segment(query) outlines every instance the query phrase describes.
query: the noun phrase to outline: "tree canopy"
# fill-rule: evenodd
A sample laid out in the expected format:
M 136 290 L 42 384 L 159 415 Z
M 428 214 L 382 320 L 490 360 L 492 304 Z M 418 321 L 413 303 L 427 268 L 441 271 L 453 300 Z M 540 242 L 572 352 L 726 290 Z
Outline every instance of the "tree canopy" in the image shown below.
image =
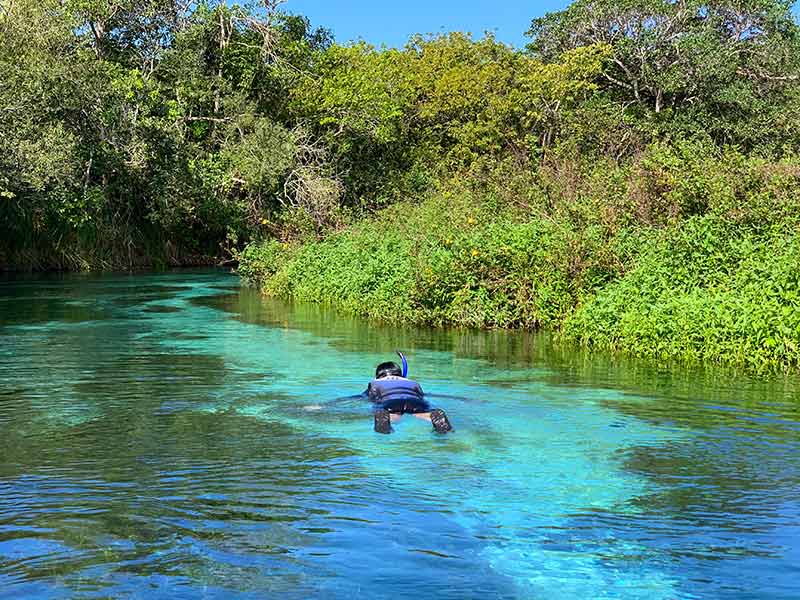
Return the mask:
M 488 36 L 477 40 L 463 33 L 413 37 L 403 49 L 377 49 L 363 43 L 335 44 L 329 31 L 313 27 L 305 17 L 283 13 L 275 0 L 248 7 L 210 0 L 201 2 L 106 0 L 0 0 L 0 263 L 46 267 L 130 266 L 160 260 L 179 261 L 178 254 L 218 256 L 252 239 L 324 234 L 351 219 L 393 202 L 425 194 L 443 180 L 458 174 L 468 177 L 504 165 L 532 174 L 557 157 L 610 157 L 624 165 L 650 144 L 693 138 L 777 158 L 798 149 L 800 126 L 800 33 L 789 3 L 782 0 L 727 0 L 716 2 L 657 0 L 578 0 L 566 9 L 532 21 L 528 49 L 516 50 Z
M 687 113 L 695 122 L 694 129 L 707 131 L 721 140 L 734 143 L 758 144 L 771 136 L 774 120 L 761 118 L 778 106 L 780 111 L 796 106 L 800 63 L 800 30 L 791 12 L 792 2 L 769 0 L 729 1 L 710 2 L 699 0 L 578 0 L 566 9 L 534 20 L 528 33 L 532 40 L 528 47 L 532 54 L 546 60 L 556 60 L 564 51 L 593 44 L 607 44 L 614 51 L 602 74 L 606 89 L 616 101 L 638 105 L 643 110 L 658 114 L 667 111 Z M 759 119 L 761 128 L 747 123 Z

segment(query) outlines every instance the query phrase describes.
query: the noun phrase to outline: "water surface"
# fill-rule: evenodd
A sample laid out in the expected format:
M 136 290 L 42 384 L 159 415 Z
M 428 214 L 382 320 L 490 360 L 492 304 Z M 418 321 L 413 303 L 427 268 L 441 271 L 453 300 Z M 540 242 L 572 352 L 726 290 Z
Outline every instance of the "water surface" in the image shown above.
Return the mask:
M 0 598 L 617 598 L 621 599 L 716 598 L 800 598 L 800 404 L 796 379 L 755 380 L 716 370 L 684 370 L 555 350 L 542 335 L 381 327 L 319 307 L 264 300 L 223 271 L 161 274 L 6 278 L 0 289 Z M 424 422 L 407 418 L 390 437 L 373 433 L 369 406 L 348 396 L 362 391 L 379 361 L 390 360 L 395 347 L 408 352 L 412 374 L 449 414 L 457 432 L 437 437 Z

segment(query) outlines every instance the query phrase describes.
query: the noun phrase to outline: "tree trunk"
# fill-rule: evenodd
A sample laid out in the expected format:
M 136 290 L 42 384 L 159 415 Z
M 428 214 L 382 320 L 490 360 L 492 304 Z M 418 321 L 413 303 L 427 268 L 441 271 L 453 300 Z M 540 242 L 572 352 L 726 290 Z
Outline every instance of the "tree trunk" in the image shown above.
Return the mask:
M 220 7 L 219 12 L 219 50 L 217 76 L 217 84 L 215 92 L 214 107 L 214 113 L 218 114 L 221 107 L 220 93 L 220 88 L 222 84 L 223 70 L 222 64 L 223 62 L 223 52 L 226 44 L 225 35 L 225 23 L 223 10 Z
M 105 22 L 101 21 L 95 22 L 94 20 L 89 22 L 95 42 L 95 51 L 97 58 L 102 58 L 102 46 L 105 36 Z

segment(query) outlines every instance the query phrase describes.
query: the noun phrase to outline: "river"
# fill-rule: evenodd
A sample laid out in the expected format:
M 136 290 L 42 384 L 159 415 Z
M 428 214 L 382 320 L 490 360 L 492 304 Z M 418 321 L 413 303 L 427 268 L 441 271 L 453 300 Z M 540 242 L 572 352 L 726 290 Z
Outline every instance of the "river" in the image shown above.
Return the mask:
M 0 598 L 431 598 L 800 599 L 800 387 L 793 377 L 751 378 L 716 369 L 691 369 L 596 356 L 554 346 L 541 334 L 385 327 L 338 314 L 333 309 L 264 299 L 222 270 L 147 274 L 19 276 L 0 279 Z M 395 348 L 406 351 L 413 376 L 448 413 L 456 431 L 445 436 L 434 434 L 427 423 L 406 416 L 388 437 L 373 432 L 369 406 L 359 397 L 379 361 L 393 360 Z

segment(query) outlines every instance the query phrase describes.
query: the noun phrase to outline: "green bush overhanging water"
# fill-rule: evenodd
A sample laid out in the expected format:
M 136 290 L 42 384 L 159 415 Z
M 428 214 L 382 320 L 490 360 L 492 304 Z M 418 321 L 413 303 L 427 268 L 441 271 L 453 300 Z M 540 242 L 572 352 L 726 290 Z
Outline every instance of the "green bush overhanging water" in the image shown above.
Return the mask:
M 507 177 L 479 187 L 452 182 L 420 203 L 400 203 L 357 225 L 318 241 L 299 243 L 266 242 L 248 247 L 241 255 L 240 273 L 268 294 L 339 305 L 365 317 L 391 321 L 479 327 L 547 327 L 559 331 L 561 338 L 603 348 L 656 357 L 725 362 L 760 370 L 800 367 L 800 238 L 790 205 L 795 161 L 784 161 L 778 173 L 763 172 L 764 162 L 732 154 L 715 159 L 718 171 L 729 170 L 730 182 L 713 193 L 719 174 L 698 168 L 695 182 L 680 179 L 680 187 L 643 196 L 636 169 L 587 168 L 585 193 L 553 205 L 551 195 L 535 193 L 523 209 L 507 204 Z M 668 204 L 677 215 L 657 224 L 643 222 L 642 214 L 659 214 L 653 207 Z M 640 160 L 654 170 L 663 148 L 654 146 Z M 554 181 L 526 181 L 526 189 L 555 186 Z M 616 198 L 600 200 L 596 197 L 616 183 Z M 681 173 L 690 173 L 692 164 L 670 165 Z M 703 210 L 694 208 L 701 197 Z

